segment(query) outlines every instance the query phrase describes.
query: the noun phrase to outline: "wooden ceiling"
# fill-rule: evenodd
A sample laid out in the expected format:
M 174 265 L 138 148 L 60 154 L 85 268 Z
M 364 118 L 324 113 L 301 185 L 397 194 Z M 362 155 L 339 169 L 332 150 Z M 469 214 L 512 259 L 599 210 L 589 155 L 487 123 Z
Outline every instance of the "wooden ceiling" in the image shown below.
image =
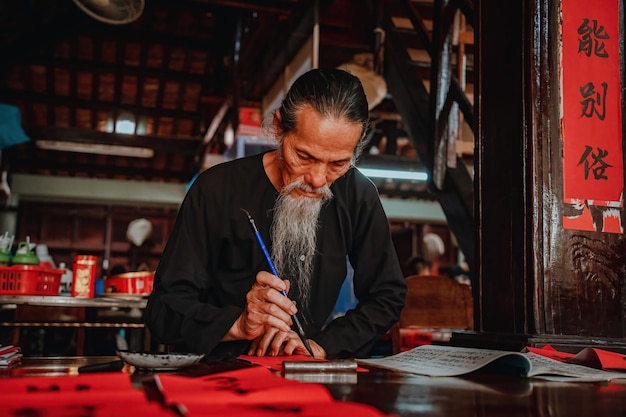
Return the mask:
M 103 23 L 87 15 L 71 0 L 22 0 L 0 3 L 0 102 L 17 106 L 21 110 L 22 124 L 31 141 L 4 149 L 2 153 L 2 170 L 15 173 L 187 183 L 202 166 L 205 153 L 222 154 L 225 149 L 223 138 L 227 122 L 237 122 L 238 112 L 231 110 L 241 107 L 261 107 L 261 102 L 297 51 L 311 35 L 316 12 L 315 5 L 319 3 L 319 67 L 335 67 L 350 61 L 355 54 L 374 51 L 376 25 L 380 15 L 374 0 L 146 0 L 142 14 L 136 21 L 123 25 Z M 75 145 L 127 146 L 152 151 L 151 157 L 134 157 L 59 150 L 56 142 L 69 142 Z M 373 111 L 397 125 L 398 118 L 391 100 L 386 99 Z M 399 185 L 379 180 L 379 187 L 397 188 L 401 194 L 425 191 L 425 184 Z M 131 120 L 137 124 L 130 134 L 121 133 L 115 122 Z M 379 137 L 372 141 L 373 146 L 379 146 Z

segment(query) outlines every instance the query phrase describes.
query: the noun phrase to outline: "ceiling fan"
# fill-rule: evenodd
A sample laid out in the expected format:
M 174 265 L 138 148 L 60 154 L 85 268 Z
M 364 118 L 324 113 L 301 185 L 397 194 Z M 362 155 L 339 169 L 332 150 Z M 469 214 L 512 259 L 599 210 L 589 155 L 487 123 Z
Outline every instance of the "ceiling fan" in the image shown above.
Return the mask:
M 76 5 L 84 12 L 91 17 L 99 21 L 110 24 L 117 24 L 117 25 L 130 23 L 138 19 L 142 14 L 144 7 L 144 0 L 73 0 Z

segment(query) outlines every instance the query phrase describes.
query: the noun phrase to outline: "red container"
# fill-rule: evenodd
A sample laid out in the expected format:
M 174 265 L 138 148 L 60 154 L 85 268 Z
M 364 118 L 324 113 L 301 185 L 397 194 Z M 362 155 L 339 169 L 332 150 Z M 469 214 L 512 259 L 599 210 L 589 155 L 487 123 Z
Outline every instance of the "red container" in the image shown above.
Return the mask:
M 33 265 L 14 265 L 7 267 L 0 267 L 0 295 L 59 295 L 59 290 L 61 281 L 61 277 L 65 271 L 60 269 L 54 269 Z
M 73 274 L 72 289 L 71 293 L 72 297 L 83 298 L 93 298 L 95 294 L 95 285 L 97 269 L 97 263 L 98 257 L 90 255 L 78 255 L 74 257 L 73 268 Z
M 144 295 L 148 295 L 152 292 L 154 277 L 154 272 L 148 271 L 140 271 L 136 272 L 129 272 L 111 276 L 105 280 L 105 294 L 123 294 Z

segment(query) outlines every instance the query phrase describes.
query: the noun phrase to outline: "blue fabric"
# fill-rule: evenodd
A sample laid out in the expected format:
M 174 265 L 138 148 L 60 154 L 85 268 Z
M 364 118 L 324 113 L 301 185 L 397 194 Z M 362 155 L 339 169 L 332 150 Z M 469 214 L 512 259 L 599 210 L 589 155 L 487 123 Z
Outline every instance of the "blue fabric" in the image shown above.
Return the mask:
M 16 145 L 30 141 L 30 139 L 23 130 L 21 123 L 21 113 L 18 107 L 0 103 L 0 149 L 4 149 L 11 146 Z
M 338 317 L 345 315 L 346 312 L 354 308 L 358 305 L 358 300 L 354 293 L 353 279 L 354 271 L 348 260 L 347 265 L 347 274 L 342 286 L 334 308 L 329 319 L 328 323 Z
M 197 178 L 199 176 L 200 172 L 198 172 L 194 174 L 194 175 L 187 185 L 185 190 L 185 194 L 187 194 L 187 193 Z

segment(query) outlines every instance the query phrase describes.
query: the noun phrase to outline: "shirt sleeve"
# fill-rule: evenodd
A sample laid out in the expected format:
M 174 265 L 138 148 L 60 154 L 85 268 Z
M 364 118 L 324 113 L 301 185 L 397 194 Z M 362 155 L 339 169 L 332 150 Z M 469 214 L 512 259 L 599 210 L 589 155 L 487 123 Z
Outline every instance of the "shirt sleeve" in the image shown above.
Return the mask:
M 214 251 L 210 242 L 210 232 L 213 228 L 211 222 L 215 222 L 215 212 L 217 208 L 213 206 L 213 197 L 204 191 L 205 187 L 199 186 L 197 179 L 183 201 L 174 228 L 166 246 L 155 274 L 154 290 L 149 297 L 144 319 L 152 335 L 159 343 L 179 345 L 183 345 L 191 351 L 208 354 L 217 346 L 244 309 L 235 305 L 220 303 L 218 285 L 211 277 L 210 272 L 215 261 L 211 255 Z

